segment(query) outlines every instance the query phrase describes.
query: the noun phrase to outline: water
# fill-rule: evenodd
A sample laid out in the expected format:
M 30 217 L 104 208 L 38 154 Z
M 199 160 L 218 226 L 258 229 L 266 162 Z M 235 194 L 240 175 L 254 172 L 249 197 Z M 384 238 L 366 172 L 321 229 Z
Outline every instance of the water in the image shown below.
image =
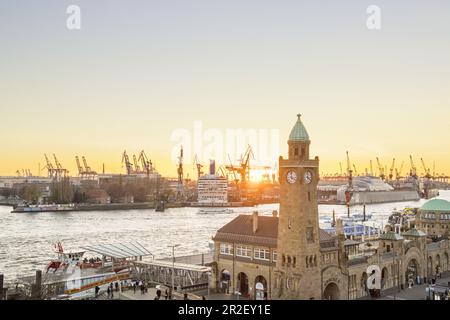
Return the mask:
M 241 213 L 251 213 L 255 208 L 233 208 L 234 214 L 197 214 L 198 208 L 179 208 L 169 209 L 164 212 L 156 212 L 152 210 L 109 211 L 42 213 L 11 213 L 11 207 L 0 206 L 0 273 L 5 274 L 5 281 L 12 281 L 18 275 L 32 275 L 35 270 L 44 268 L 51 259 L 55 258 L 53 244 L 60 240 L 65 250 L 78 250 L 81 246 L 102 243 L 108 243 L 138 241 L 158 258 L 166 258 L 171 256 L 171 251 L 167 246 L 175 244 L 181 244 L 176 250 L 176 255 L 184 255 L 209 252 L 208 241 L 218 229 Z M 375 219 L 386 220 L 392 210 L 421 206 L 426 200 L 413 202 L 366 205 L 366 213 L 372 213 Z M 346 206 L 332 205 L 319 205 L 319 215 L 331 215 L 334 209 L 337 216 L 346 215 L 347 211 Z M 272 210 L 278 210 L 279 204 L 257 206 L 257 210 L 263 215 L 271 215 Z M 450 191 L 441 191 L 440 198 L 450 200 Z M 362 212 L 362 206 L 353 206 L 351 212 Z

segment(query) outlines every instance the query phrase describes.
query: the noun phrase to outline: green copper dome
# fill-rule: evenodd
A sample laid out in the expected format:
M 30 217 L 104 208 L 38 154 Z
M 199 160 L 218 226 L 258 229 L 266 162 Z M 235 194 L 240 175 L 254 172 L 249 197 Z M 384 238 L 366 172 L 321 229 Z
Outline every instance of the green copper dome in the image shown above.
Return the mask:
M 296 116 L 298 117 L 297 121 L 291 131 L 289 137 L 289 141 L 309 141 L 309 136 L 301 120 L 301 115 L 299 114 Z
M 421 208 L 421 210 L 426 211 L 450 211 L 450 202 L 447 201 L 442 199 L 434 199 L 425 203 Z

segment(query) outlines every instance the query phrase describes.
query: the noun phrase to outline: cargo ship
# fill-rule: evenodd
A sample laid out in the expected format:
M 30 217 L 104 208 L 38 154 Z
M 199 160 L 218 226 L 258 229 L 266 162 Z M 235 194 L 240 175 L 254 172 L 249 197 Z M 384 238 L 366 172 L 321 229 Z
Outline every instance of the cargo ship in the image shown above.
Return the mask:
M 417 201 L 424 196 L 417 185 L 411 182 L 403 182 L 392 185 L 377 177 L 369 176 L 357 176 L 352 178 L 352 188 L 349 190 L 347 179 L 335 180 L 321 180 L 318 187 L 319 203 L 325 204 L 327 203 L 356 205 L 380 203 L 410 201 Z M 431 190 L 426 194 L 432 197 L 439 194 Z

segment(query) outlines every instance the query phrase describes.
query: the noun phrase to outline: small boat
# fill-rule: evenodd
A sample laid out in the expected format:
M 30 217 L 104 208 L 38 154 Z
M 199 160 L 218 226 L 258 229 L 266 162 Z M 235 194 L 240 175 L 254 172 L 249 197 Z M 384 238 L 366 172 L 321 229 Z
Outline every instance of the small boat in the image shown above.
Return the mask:
M 196 213 L 203 214 L 230 214 L 235 212 L 231 209 L 227 208 L 204 208 L 206 209 L 201 209 Z

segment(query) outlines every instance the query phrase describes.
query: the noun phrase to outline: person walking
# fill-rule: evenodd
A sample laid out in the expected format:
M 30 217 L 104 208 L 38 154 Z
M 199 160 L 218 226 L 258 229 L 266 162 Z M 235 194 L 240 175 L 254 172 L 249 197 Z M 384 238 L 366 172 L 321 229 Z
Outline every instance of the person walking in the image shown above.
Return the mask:
M 119 286 L 118 282 L 115 282 L 115 287 L 117 293 L 119 290 Z
M 108 285 L 107 292 L 107 296 L 109 300 L 110 298 L 111 291 L 109 286 Z
M 100 289 L 97 285 L 95 288 L 95 297 L 99 297 L 98 296 Z
M 133 283 L 133 287 L 134 295 L 136 293 L 136 289 L 137 285 L 136 281 L 134 282 Z

